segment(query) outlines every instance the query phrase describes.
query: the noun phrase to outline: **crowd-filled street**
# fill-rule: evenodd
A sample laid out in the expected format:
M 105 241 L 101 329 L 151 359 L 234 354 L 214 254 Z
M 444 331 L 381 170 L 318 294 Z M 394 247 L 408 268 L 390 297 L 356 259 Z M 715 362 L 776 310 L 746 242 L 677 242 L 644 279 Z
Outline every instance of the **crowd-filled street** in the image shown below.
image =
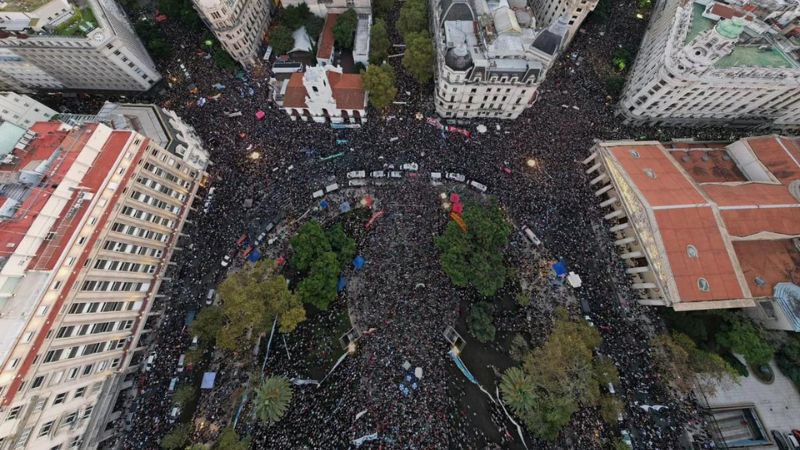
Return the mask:
M 160 69 L 173 86 L 151 100 L 174 111 L 197 130 L 211 154 L 210 185 L 216 188 L 212 204 L 205 214 L 198 198 L 175 257 L 175 275 L 162 289 L 165 307 L 160 327 L 151 336 L 158 356 L 153 370 L 142 374 L 135 398 L 126 398 L 117 433 L 124 449 L 153 449 L 173 425 L 169 417 L 173 405 L 166 393 L 179 355 L 186 352 L 192 339 L 184 325 L 187 312 L 204 306 L 207 291 L 226 275 L 220 261 L 256 216 L 264 221 L 282 214 L 285 231 L 290 231 L 317 202 L 310 194 L 335 181 L 346 186 L 348 170 L 376 170 L 413 161 L 419 165 L 419 175 L 356 191 L 343 190 L 353 204 L 365 193 L 375 196 L 387 213 L 371 232 L 355 237 L 368 264 L 328 313 L 301 325 L 297 331 L 274 344 L 265 373 L 310 378 L 308 362 L 301 356 L 314 345 L 315 328 L 326 326 L 345 310 L 359 330 L 376 329 L 359 340 L 357 350 L 320 387 L 299 385 L 285 419 L 269 427 L 256 422 L 246 407 L 237 422 L 237 433 L 251 436 L 255 449 L 348 448 L 353 440 L 375 432 L 381 438 L 361 445 L 367 448 L 524 448 L 513 426 L 498 407 L 471 397 L 480 397 L 447 357 L 443 329 L 463 321 L 465 290 L 454 288 L 440 268 L 432 238 L 448 219 L 440 206 L 439 191 L 428 183 L 429 172 L 457 172 L 486 185 L 516 227 L 527 225 L 540 236 L 550 256 L 563 258 L 584 282 L 573 294 L 592 305 L 591 319 L 604 337 L 600 352 L 613 359 L 621 375 L 619 394 L 627 406 L 620 427 L 631 430 L 635 449 L 680 449 L 679 439 L 686 425 L 703 423 L 690 399 L 681 399 L 666 386 L 665 374 L 654 371 L 648 341 L 662 327 L 655 311 L 632 302 L 627 280 L 613 250 L 603 213 L 583 173 L 582 161 L 596 140 L 686 137 L 716 139 L 732 137 L 713 130 L 648 129 L 624 127 L 596 67 L 621 46 L 635 51 L 647 22 L 634 17 L 634 1 L 613 2 L 608 21 L 589 20 L 547 76 L 536 104 L 514 122 L 475 121 L 466 125 L 473 137 L 444 133 L 414 116 L 434 117 L 431 86 L 422 86 L 398 72 L 398 104 L 382 115 L 373 109 L 362 129 L 333 130 L 329 125 L 293 122 L 269 101 L 267 67 L 247 73 L 241 80 L 198 55 L 199 36 L 186 32 L 176 20 L 162 25 L 174 54 Z M 247 389 L 250 371 L 226 363 L 226 354 L 209 357 L 218 374 L 214 391 L 202 393 L 196 419 L 224 428 L 236 417 L 239 404 L 229 402 L 233 392 Z M 525 435 L 528 448 L 607 449 L 620 432 L 604 424 L 595 409 L 585 409 L 574 415 L 571 424 L 556 443 L 549 444 Z M 405 360 L 426 371 L 419 390 L 406 399 L 390 381 L 401 379 Z M 65 102 L 71 112 L 91 111 L 103 98 Z M 227 86 L 220 97 L 199 107 L 196 99 L 216 95 L 215 82 Z M 215 432 L 200 428 L 194 437 L 200 442 L 213 438 Z M 288 256 L 288 241 L 275 243 L 275 255 Z M 661 412 L 644 411 L 642 404 L 667 405 Z M 555 295 L 533 298 L 533 303 L 557 301 Z M 320 157 L 340 152 L 345 155 L 324 162 Z M 531 324 L 547 323 L 548 317 L 532 317 Z M 489 129 L 482 135 L 474 130 L 480 123 Z M 265 121 L 254 118 L 258 110 L 266 111 Z M 310 214 L 327 221 L 326 211 Z M 259 369 L 264 350 L 252 363 Z M 534 304 L 531 314 L 546 314 Z M 232 111 L 242 111 L 241 117 L 227 117 Z M 252 197 L 253 208 L 242 207 Z

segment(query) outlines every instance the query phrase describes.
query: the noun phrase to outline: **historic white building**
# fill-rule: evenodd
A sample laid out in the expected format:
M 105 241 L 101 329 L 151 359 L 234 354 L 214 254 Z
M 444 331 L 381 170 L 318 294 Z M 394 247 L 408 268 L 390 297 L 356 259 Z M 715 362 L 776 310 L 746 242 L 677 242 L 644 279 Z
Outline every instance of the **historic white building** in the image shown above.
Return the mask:
M 555 20 L 545 29 L 538 30 L 530 9 L 524 1 L 448 0 L 435 0 L 433 4 L 433 18 L 435 33 L 436 61 L 435 78 L 436 82 L 435 103 L 437 113 L 445 119 L 494 118 L 515 119 L 537 99 L 537 89 L 565 42 L 569 29 L 566 19 L 562 17 Z
M 580 26 L 591 11 L 593 11 L 599 2 L 598 0 L 532 0 L 530 5 L 538 27 L 543 28 L 547 27 L 560 18 L 566 18 L 568 29 L 563 46 L 565 47 L 571 42 Z
M 193 0 L 196 9 L 204 21 L 230 55 L 244 67 L 252 67 L 260 55 L 263 39 L 270 22 L 270 0 Z
M 363 85 L 363 81 L 360 74 L 343 74 L 341 68 L 328 65 L 310 67 L 303 73 L 293 73 L 287 78 L 273 81 L 273 94 L 275 103 L 289 115 L 292 120 L 312 121 L 320 123 L 362 123 L 366 121 L 366 110 L 368 97 Z
M 747 7 L 713 1 L 693 2 L 678 0 L 660 0 L 653 9 L 653 17 L 620 100 L 619 110 L 632 123 L 646 123 L 672 125 L 723 124 L 735 126 L 767 126 L 779 128 L 794 128 L 800 125 L 800 68 L 797 57 L 798 46 L 793 42 L 795 14 L 779 13 L 773 18 L 773 13 L 755 6 Z
M 17 2 L 6 3 L 0 14 L 4 19 L 0 21 L 0 88 L 17 91 L 54 90 L 146 91 L 161 78 L 153 62 L 122 11 L 114 0 L 87 0 L 79 5 L 64 0 L 52 0 L 32 12 L 14 11 Z

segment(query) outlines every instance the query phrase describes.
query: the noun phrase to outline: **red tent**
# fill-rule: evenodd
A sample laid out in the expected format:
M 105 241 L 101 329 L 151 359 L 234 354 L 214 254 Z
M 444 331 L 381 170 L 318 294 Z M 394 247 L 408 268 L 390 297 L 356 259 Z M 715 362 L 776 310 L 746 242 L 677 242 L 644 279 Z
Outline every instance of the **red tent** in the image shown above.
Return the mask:
M 261 110 L 257 111 L 255 115 L 257 120 L 264 120 L 266 116 L 266 113 L 263 111 L 259 111 Z
M 460 202 L 460 198 L 459 194 L 455 193 L 451 193 L 449 198 L 452 203 L 458 203 Z
M 461 203 L 454 203 L 452 206 L 452 212 L 453 212 L 460 215 L 463 211 L 463 204 Z

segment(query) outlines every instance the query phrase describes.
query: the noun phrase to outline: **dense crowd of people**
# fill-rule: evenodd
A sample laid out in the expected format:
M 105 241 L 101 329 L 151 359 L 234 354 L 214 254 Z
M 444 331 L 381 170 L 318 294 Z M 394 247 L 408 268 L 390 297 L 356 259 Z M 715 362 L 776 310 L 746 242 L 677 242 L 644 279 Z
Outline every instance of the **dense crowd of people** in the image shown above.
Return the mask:
M 648 341 L 662 327 L 653 310 L 636 305 L 609 239 L 601 210 L 580 165 L 597 139 L 694 137 L 726 138 L 718 131 L 633 129 L 622 125 L 597 69 L 619 47 L 636 49 L 646 23 L 635 18 L 633 2 L 614 2 L 609 22 L 589 21 L 547 76 L 536 104 L 515 122 L 476 121 L 469 126 L 473 137 L 443 134 L 414 115 L 434 116 L 430 87 L 419 87 L 398 65 L 398 104 L 383 117 L 373 109 L 361 130 L 333 130 L 326 124 L 294 123 L 269 100 L 266 69 L 239 76 L 214 68 L 199 47 L 199 36 L 186 32 L 176 20 L 161 25 L 173 46 L 174 56 L 161 68 L 170 85 L 154 101 L 174 111 L 195 127 L 211 153 L 210 182 L 216 189 L 210 211 L 193 213 L 175 258 L 176 271 L 155 308 L 164 308 L 159 327 L 153 331 L 154 368 L 142 373 L 134 394 L 120 399 L 126 412 L 118 427 L 123 449 L 153 449 L 174 424 L 172 400 L 167 393 L 180 354 L 185 353 L 192 339 L 187 330 L 185 317 L 205 304 L 206 292 L 226 275 L 220 261 L 252 221 L 284 215 L 283 226 L 291 229 L 301 217 L 334 220 L 327 210 L 304 215 L 314 204 L 310 193 L 335 180 L 345 186 L 345 173 L 352 170 L 375 170 L 412 161 L 419 165 L 419 176 L 341 194 L 355 204 L 364 192 L 372 193 L 385 213 L 372 230 L 358 236 L 359 250 L 368 262 L 363 270 L 350 273 L 350 286 L 337 303 L 273 345 L 265 373 L 310 378 L 312 369 L 305 355 L 313 351 L 320 328 L 331 326 L 344 310 L 361 333 L 356 349 L 321 385 L 296 385 L 292 405 L 283 421 L 269 426 L 255 422 L 250 409 L 231 403 L 232 393 L 256 386 L 249 371 L 233 366 L 233 356 L 217 352 L 209 356 L 218 375 L 214 391 L 200 394 L 194 439 L 205 442 L 238 417 L 237 431 L 253 438 L 255 448 L 348 448 L 357 439 L 377 432 L 378 439 L 362 442 L 368 448 L 523 448 L 514 428 L 496 404 L 481 395 L 468 395 L 471 388 L 447 356 L 444 328 L 464 323 L 463 291 L 454 288 L 440 269 L 432 239 L 447 222 L 438 194 L 443 190 L 427 183 L 429 171 L 455 171 L 486 185 L 516 225 L 533 228 L 552 256 L 563 258 L 583 278 L 583 286 L 572 294 L 589 301 L 592 319 L 603 335 L 602 353 L 612 358 L 622 375 L 618 394 L 627 403 L 621 427 L 631 430 L 635 449 L 677 449 L 686 424 L 703 424 L 694 403 L 669 390 L 666 375 L 655 370 Z M 558 443 L 546 444 L 526 434 L 528 448 L 606 448 L 619 432 L 604 424 L 596 410 L 584 409 L 575 415 Z M 552 300 L 535 297 L 528 317 L 502 317 L 499 326 L 507 329 L 550 321 L 535 304 Z M 424 369 L 419 388 L 406 397 L 399 390 L 406 364 Z M 197 369 L 180 373 L 180 383 L 197 384 Z M 275 243 L 279 255 L 287 255 L 288 242 Z M 323 162 L 319 157 L 343 151 L 344 156 Z M 666 405 L 658 412 L 639 407 L 650 404 Z M 223 94 L 199 107 L 197 99 Z M 86 100 L 81 106 L 67 105 L 73 112 L 86 111 Z M 264 121 L 254 119 L 258 110 L 268 113 Z M 477 124 L 488 126 L 485 134 L 474 132 Z M 259 371 L 263 351 L 252 363 Z M 253 208 L 244 208 L 244 199 L 254 199 Z M 227 86 L 222 92 L 213 87 L 217 82 Z M 240 118 L 225 114 L 241 110 Z

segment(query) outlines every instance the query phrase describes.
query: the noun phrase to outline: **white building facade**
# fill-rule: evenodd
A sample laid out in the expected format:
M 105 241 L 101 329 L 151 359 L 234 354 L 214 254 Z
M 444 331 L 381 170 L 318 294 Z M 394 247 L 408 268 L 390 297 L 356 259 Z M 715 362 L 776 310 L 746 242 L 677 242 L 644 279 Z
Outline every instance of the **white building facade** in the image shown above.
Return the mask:
M 89 90 L 135 92 L 147 91 L 161 78 L 153 62 L 119 6 L 113 0 L 87 0 L 83 8 L 72 7 L 71 17 L 61 16 L 44 18 L 45 23 L 34 21 L 21 30 L 1 29 L 7 36 L 0 40 L 0 86 L 17 90 Z M 59 6 L 63 0 L 53 0 Z M 16 22 L 13 28 L 21 28 Z
M 43 121 L 48 121 L 58 114 L 56 111 L 48 107 L 26 95 L 22 95 L 12 92 L 0 92 L 0 121 L 4 121 L 9 122 L 22 128 L 28 128 L 36 122 Z
M 800 123 L 800 69 L 796 56 L 796 47 L 780 33 L 782 27 L 775 22 L 766 23 L 758 17 L 734 6 L 712 1 L 707 4 L 684 2 L 677 0 L 660 0 L 653 10 L 653 17 L 620 100 L 619 109 L 631 124 L 677 125 L 720 124 L 745 127 L 762 126 L 783 129 L 797 128 Z
M 256 64 L 262 45 L 262 41 L 270 22 L 271 5 L 269 0 L 193 0 L 194 6 L 208 27 L 214 34 L 231 57 L 245 67 L 251 67 Z
M 537 27 L 543 28 L 547 27 L 560 18 L 566 18 L 568 28 L 563 46 L 566 47 L 573 39 L 579 28 L 590 12 L 594 10 L 598 3 L 598 0 L 533 0 L 531 3 L 532 12 L 536 20 Z
M 94 448 L 115 430 L 106 426 L 121 414 L 113 409 L 121 390 L 135 387 L 136 375 L 148 344 L 144 337 L 154 325 L 163 303 L 158 292 L 204 172 L 143 135 L 133 131 L 114 130 L 102 124 L 86 123 L 75 127 L 56 122 L 38 122 L 30 129 L 35 135 L 21 154 L 5 159 L 1 168 L 5 201 L 0 210 L 0 229 L 4 242 L 0 272 L 0 415 L 0 448 L 59 449 Z M 28 196 L 25 188 L 45 179 L 49 182 L 46 191 Z M 23 210 L 40 211 L 32 220 L 21 216 Z M 49 156 L 46 160 L 26 161 L 27 155 Z M 16 202 L 21 214 L 8 207 L 9 200 Z
M 488 3 L 484 0 L 434 1 L 433 16 L 435 35 L 436 58 L 435 78 L 436 82 L 435 103 L 437 113 L 443 118 L 451 120 L 483 118 L 515 119 L 536 100 L 538 87 L 563 46 L 568 29 L 565 19 L 559 17 L 547 29 L 537 30 L 528 6 L 515 5 L 505 1 Z
M 306 4 L 312 13 L 319 17 L 325 17 L 330 13 L 339 14 L 343 13 L 352 8 L 360 15 L 371 15 L 371 0 L 294 0 L 281 0 L 282 7 L 295 6 L 302 4 Z

